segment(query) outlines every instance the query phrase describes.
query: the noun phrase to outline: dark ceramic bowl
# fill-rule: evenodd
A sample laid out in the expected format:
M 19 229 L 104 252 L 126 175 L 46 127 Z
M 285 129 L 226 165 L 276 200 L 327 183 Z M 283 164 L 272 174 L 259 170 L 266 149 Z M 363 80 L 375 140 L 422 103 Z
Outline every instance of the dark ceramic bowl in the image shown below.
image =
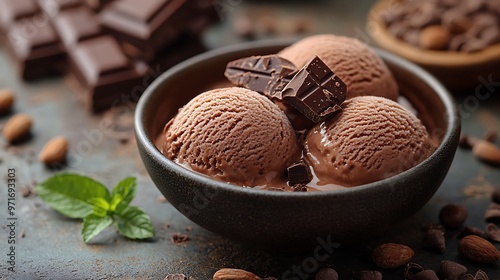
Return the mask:
M 407 61 L 382 51 L 377 51 L 395 75 L 403 95 L 419 110 L 419 116 L 427 125 L 431 134 L 439 138 L 440 144 L 436 151 L 422 163 L 396 176 L 370 184 L 336 191 L 314 192 L 275 192 L 251 189 L 220 182 L 186 169 L 163 156 L 154 143 L 161 133 L 164 126 L 177 112 L 181 107 L 196 95 L 225 81 L 223 74 L 227 62 L 247 56 L 276 53 L 292 42 L 274 40 L 249 43 L 216 50 L 197 56 L 174 67 L 159 77 L 146 91 L 140 100 L 136 110 L 135 125 L 138 148 L 146 168 L 155 184 L 173 206 L 195 223 L 213 232 L 242 242 L 276 248 L 284 248 L 316 243 L 318 238 L 335 242 L 350 242 L 362 237 L 371 236 L 383 232 L 387 227 L 414 215 L 433 195 L 447 174 L 458 144 L 460 125 L 455 106 L 450 96 L 440 83 L 422 69 Z

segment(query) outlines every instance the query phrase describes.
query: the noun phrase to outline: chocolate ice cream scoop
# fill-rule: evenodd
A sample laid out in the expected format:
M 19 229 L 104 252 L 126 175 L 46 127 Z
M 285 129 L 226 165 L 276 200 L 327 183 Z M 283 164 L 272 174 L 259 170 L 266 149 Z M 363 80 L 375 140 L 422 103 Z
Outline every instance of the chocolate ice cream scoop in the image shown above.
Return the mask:
M 174 119 L 166 125 L 164 132 L 165 141 L 163 152 L 167 157 L 182 165 L 219 180 L 245 186 L 270 185 L 276 180 L 284 180 L 287 167 L 296 161 L 300 153 L 294 130 L 283 111 L 266 97 L 256 92 L 242 88 L 233 87 L 211 90 L 198 95 L 182 108 Z
M 332 35 L 316 35 L 304 39 L 280 51 L 278 55 L 292 62 L 299 68 L 301 68 L 316 55 L 327 64 L 329 68 L 344 81 L 349 91 L 346 98 L 360 96 L 379 96 L 388 98 L 396 101 L 399 94 L 397 84 L 393 76 L 383 61 L 368 46 L 356 39 Z
M 397 103 L 382 97 L 365 96 L 349 99 L 342 105 L 343 109 L 335 114 L 324 122 L 318 124 L 309 131 L 305 141 L 306 156 L 321 184 L 336 184 L 348 187 L 370 183 L 390 177 L 413 167 L 428 157 L 436 149 L 436 144 L 430 139 L 425 127 L 417 117 Z

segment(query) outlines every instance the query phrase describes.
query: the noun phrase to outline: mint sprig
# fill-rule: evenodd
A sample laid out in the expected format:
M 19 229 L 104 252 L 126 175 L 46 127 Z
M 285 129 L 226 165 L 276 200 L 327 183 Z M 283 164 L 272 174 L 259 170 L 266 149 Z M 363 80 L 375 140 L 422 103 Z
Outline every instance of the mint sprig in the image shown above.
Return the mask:
M 102 231 L 108 227 L 114 224 L 120 234 L 131 239 L 142 239 L 154 237 L 154 230 L 150 218 L 141 208 L 129 205 L 136 193 L 136 179 L 132 177 L 128 177 L 119 182 L 110 193 L 104 185 L 88 177 L 76 174 L 59 174 L 53 176 L 36 186 L 35 190 L 40 198 L 46 202 L 50 207 L 64 215 L 71 218 L 83 218 L 83 226 L 81 234 L 85 243 L 87 243 Z

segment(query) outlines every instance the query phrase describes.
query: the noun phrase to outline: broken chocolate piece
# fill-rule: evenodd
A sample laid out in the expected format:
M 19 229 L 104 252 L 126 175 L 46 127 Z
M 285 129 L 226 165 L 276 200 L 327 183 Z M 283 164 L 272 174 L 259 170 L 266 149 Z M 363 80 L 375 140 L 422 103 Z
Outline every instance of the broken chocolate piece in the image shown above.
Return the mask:
M 489 223 L 486 227 L 486 233 L 489 240 L 496 242 L 500 242 L 500 230 L 495 224 L 491 223 Z
M 287 168 L 288 174 L 288 182 L 290 186 L 294 186 L 300 184 L 305 184 L 309 183 L 312 179 L 312 175 L 311 173 L 310 168 L 304 161 L 300 161 L 298 162 L 293 164 Z
M 320 58 L 316 56 L 299 71 L 282 92 L 284 102 L 295 108 L 312 121 L 316 123 L 323 119 L 327 116 L 341 109 L 341 104 L 345 101 L 347 88 L 346 84 L 328 68 L 324 62 Z
M 294 64 L 287 60 L 276 55 L 270 55 L 266 56 L 255 56 L 241 59 L 230 62 L 226 68 L 225 75 L 233 84 L 250 89 L 263 94 L 271 98 L 281 99 L 281 92 L 290 81 L 291 79 L 291 75 L 297 71 L 297 69 Z
M 444 254 L 446 249 L 445 242 L 444 232 L 440 230 L 436 229 L 429 229 L 424 235 L 422 243 L 422 247 Z

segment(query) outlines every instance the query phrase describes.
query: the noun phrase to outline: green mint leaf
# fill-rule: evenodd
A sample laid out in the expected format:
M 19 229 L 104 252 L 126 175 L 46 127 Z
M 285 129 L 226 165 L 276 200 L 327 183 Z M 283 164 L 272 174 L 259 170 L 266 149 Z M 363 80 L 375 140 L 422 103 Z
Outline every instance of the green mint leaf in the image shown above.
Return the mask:
M 115 213 L 116 225 L 120 234 L 128 238 L 133 239 L 141 239 L 150 238 L 154 236 L 155 232 L 151 221 L 149 217 L 141 208 L 134 206 L 129 206 L 119 213 Z
M 116 212 L 120 212 L 124 210 L 130 203 L 134 197 L 136 192 L 136 179 L 133 177 L 127 177 L 121 181 L 116 185 L 112 191 L 112 198 L 110 207 L 111 211 Z
M 102 217 L 106 216 L 108 214 L 108 210 L 110 210 L 110 203 L 103 198 L 101 197 L 96 197 L 89 199 L 89 201 L 88 202 L 92 204 L 94 206 L 93 209 L 93 214 Z
M 105 216 L 103 217 L 92 214 L 91 214 L 84 218 L 82 231 L 81 234 L 85 243 L 88 243 L 91 239 L 97 235 L 102 231 L 108 227 L 113 224 L 113 218 L 110 216 Z
M 36 192 L 40 198 L 46 202 L 51 207 L 62 214 L 71 218 L 83 218 L 94 212 L 94 205 L 89 201 L 93 198 L 100 197 L 107 201 L 111 201 L 109 192 L 105 186 L 98 182 L 88 177 L 75 174 L 59 174 L 51 177 L 36 186 Z

